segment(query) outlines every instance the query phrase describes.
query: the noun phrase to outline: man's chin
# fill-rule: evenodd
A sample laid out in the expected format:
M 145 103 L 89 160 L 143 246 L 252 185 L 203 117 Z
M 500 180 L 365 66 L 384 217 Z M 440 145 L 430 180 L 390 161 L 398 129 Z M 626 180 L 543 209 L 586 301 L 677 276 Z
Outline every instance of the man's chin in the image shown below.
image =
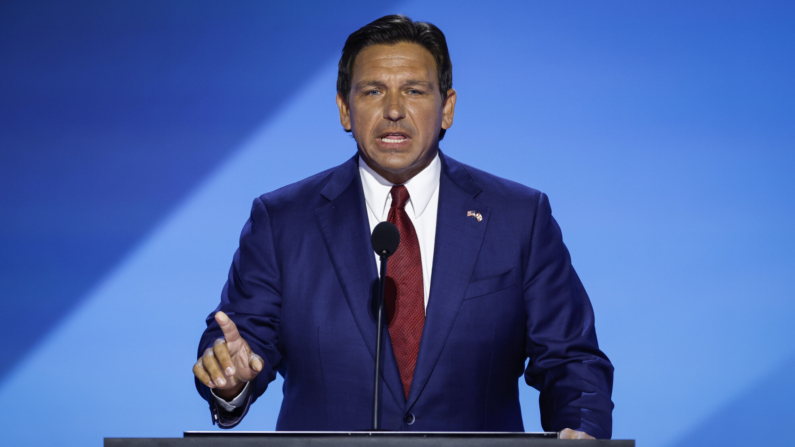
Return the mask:
M 402 174 L 412 170 L 421 163 L 416 158 L 400 157 L 391 157 L 384 160 L 377 160 L 376 163 L 382 170 L 395 174 Z
M 414 164 L 415 160 L 409 158 L 408 154 L 391 152 L 389 153 L 383 153 L 379 154 L 375 157 L 363 156 L 363 158 L 373 169 L 386 171 L 393 173 L 399 173 L 404 171 L 409 168 Z
M 388 179 L 410 177 L 416 174 L 429 164 L 433 157 L 430 156 L 431 152 L 435 157 L 436 151 L 418 153 L 413 150 L 385 150 L 378 148 L 371 151 L 363 151 L 360 147 L 359 154 L 372 169 Z

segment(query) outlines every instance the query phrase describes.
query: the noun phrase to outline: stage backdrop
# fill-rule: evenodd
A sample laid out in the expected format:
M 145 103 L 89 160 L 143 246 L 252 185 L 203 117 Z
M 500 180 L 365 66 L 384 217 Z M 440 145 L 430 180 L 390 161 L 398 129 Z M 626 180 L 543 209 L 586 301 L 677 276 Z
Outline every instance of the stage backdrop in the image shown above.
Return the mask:
M 345 161 L 355 150 L 354 141 L 341 130 L 334 100 L 337 59 L 347 34 L 379 16 L 397 12 L 438 24 L 448 37 L 459 101 L 455 121 L 441 146 L 451 157 L 546 192 L 595 309 L 600 344 L 615 364 L 614 437 L 636 439 L 644 446 L 746 445 L 762 438 L 779 444 L 790 443 L 795 397 L 795 199 L 795 10 L 792 2 L 671 1 L 371 2 L 52 1 L 22 0 L 0 2 L 0 296 L 2 300 L 0 395 L 0 445 L 100 446 L 104 437 L 174 437 L 186 430 L 213 430 L 207 406 L 194 391 L 191 369 L 205 316 L 214 310 L 253 197 Z M 281 396 L 277 380 L 240 425 L 241 430 L 273 430 Z M 540 430 L 536 391 L 521 384 L 525 429 Z

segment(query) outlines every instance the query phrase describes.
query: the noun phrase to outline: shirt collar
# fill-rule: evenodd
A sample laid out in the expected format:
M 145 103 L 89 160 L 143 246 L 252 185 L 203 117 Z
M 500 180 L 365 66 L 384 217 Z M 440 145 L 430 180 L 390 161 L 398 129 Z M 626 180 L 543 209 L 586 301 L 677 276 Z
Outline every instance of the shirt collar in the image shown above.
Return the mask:
M 406 209 L 413 214 L 415 220 L 423 214 L 439 184 L 441 172 L 441 163 L 438 153 L 426 168 L 404 183 L 409 193 L 410 199 Z M 369 167 L 360 156 L 358 160 L 360 175 L 362 179 L 364 194 L 367 205 L 375 216 L 381 216 L 382 220 L 386 219 L 387 207 L 391 202 L 390 190 L 394 185 Z

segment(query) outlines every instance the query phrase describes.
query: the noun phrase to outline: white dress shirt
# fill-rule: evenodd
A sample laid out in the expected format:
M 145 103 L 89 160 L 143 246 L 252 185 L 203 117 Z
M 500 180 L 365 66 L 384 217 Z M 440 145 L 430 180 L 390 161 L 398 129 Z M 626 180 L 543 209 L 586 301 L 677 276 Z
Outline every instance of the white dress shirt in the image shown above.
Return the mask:
M 405 209 L 415 229 L 420 249 L 423 276 L 424 302 L 426 310 L 428 305 L 433 261 L 441 170 L 441 162 L 438 153 L 431 163 L 422 171 L 404 183 L 410 197 Z M 394 185 L 373 170 L 359 156 L 359 170 L 362 183 L 371 234 L 377 224 L 387 220 L 392 200 L 390 192 Z M 232 401 L 228 402 L 211 392 L 220 406 L 230 412 L 244 403 L 249 391 L 249 383 Z M 373 252 L 379 272 L 380 272 L 380 257 Z
M 420 250 L 423 275 L 424 297 L 424 304 L 427 309 L 429 297 L 432 269 L 438 208 L 439 186 L 441 171 L 441 163 L 438 154 L 430 164 L 422 171 L 403 184 L 409 192 L 410 199 L 405 208 L 407 214 L 415 228 Z M 368 211 L 368 217 L 371 233 L 377 224 L 387 220 L 392 200 L 390 192 L 393 185 L 371 168 L 359 157 L 359 170 Z M 380 257 L 373 252 L 376 262 L 380 273 Z

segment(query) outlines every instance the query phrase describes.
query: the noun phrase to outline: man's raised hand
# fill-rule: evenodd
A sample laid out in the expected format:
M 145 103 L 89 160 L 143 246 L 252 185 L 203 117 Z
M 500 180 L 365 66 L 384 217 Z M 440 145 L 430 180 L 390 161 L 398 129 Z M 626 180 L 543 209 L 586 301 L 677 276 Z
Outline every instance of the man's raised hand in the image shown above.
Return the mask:
M 242 391 L 246 382 L 253 380 L 262 369 L 264 365 L 262 358 L 252 352 L 248 344 L 240 335 L 235 324 L 225 313 L 218 311 L 215 316 L 216 321 L 223 332 L 224 338 L 215 340 L 213 346 L 205 350 L 203 356 L 197 360 L 193 368 L 194 375 L 204 384 L 213 389 L 216 395 L 229 401 Z

